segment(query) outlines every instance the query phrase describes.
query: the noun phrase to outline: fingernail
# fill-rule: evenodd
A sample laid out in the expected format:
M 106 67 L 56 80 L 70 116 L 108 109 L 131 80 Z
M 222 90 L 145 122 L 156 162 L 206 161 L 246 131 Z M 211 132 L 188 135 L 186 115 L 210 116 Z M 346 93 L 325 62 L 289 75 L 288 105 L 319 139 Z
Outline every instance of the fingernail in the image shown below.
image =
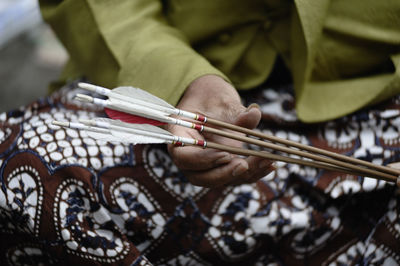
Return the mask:
M 271 166 L 273 162 L 269 160 L 264 160 L 259 163 L 259 167 L 260 169 L 269 167 Z
M 223 153 L 220 158 L 215 161 L 215 162 L 217 165 L 229 163 L 232 159 L 232 155 L 228 153 Z
M 237 166 L 236 166 L 232 173 L 233 176 L 238 176 L 244 173 L 248 170 L 248 166 L 246 166 L 242 163 L 241 163 Z
M 258 104 L 254 103 L 253 103 L 249 105 L 246 110 L 248 113 L 251 109 L 255 108 L 260 109 L 260 106 Z

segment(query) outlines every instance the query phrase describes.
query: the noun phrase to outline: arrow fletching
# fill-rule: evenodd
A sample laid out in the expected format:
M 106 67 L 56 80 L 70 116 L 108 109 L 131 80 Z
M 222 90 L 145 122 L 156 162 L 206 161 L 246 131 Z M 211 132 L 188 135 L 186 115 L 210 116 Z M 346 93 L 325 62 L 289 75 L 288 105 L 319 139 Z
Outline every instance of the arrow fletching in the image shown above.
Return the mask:
M 67 128 L 71 128 L 85 131 L 89 137 L 93 138 L 94 139 L 109 142 L 121 142 L 121 139 L 115 137 L 110 134 L 109 130 L 102 128 L 98 128 L 85 125 L 81 123 L 73 122 L 57 121 L 56 120 L 52 121 L 53 126 L 54 125 Z
M 87 90 L 93 92 L 109 97 L 109 99 L 116 99 L 127 102 L 151 108 L 171 114 L 177 113 L 174 111 L 175 107 L 163 100 L 141 89 L 132 87 L 125 86 L 117 87 L 112 90 L 99 86 L 87 83 L 78 83 L 79 87 Z
M 84 124 L 91 126 L 98 126 L 98 127 L 110 129 L 112 134 L 119 137 L 123 136 L 119 133 L 113 133 L 115 129 L 118 132 L 124 132 L 137 135 L 146 136 L 153 138 L 160 139 L 164 140 L 164 142 L 147 142 L 150 143 L 166 143 L 178 145 L 182 145 L 186 144 L 199 146 L 204 148 L 207 146 L 207 142 L 203 140 L 198 140 L 184 137 L 176 136 L 165 130 L 155 126 L 146 124 L 131 124 L 115 120 L 104 118 L 97 118 L 93 120 L 79 120 Z
M 132 87 L 124 86 L 122 87 L 118 87 L 113 89 L 112 92 L 114 92 L 124 96 L 122 99 L 126 99 L 127 101 L 132 100 L 130 99 L 135 100 L 134 102 L 138 101 L 142 101 L 145 103 L 149 103 L 171 109 L 175 109 L 176 108 L 167 102 L 141 89 Z
M 170 132 L 159 127 L 147 124 L 134 124 L 126 123 L 121 121 L 105 118 L 95 118 L 94 121 L 105 122 L 110 123 L 110 124 L 115 126 L 138 130 L 147 132 L 155 134 L 158 134 L 166 136 L 173 136 Z
M 140 125 L 128 124 L 123 122 L 105 118 L 97 118 L 93 120 L 88 120 L 82 119 L 78 121 L 88 126 L 92 126 L 109 129 L 110 134 L 118 138 L 122 141 L 125 140 L 131 143 L 139 144 L 160 143 L 172 143 L 174 138 L 169 132 L 154 126 L 150 125 Z
M 84 130 L 88 136 L 94 139 L 103 141 L 108 142 L 122 142 L 120 138 L 114 136 L 109 133 L 101 133 L 89 130 Z
M 68 128 L 72 128 L 82 130 L 86 132 L 88 136 L 94 139 L 109 142 L 113 142 L 137 144 L 150 144 L 173 143 L 166 138 L 160 137 L 154 137 L 138 134 L 134 134 L 118 130 L 94 126 L 94 123 L 90 120 L 81 120 L 81 123 L 73 122 L 67 122 L 53 121 L 52 123 L 55 125 Z
M 158 126 L 164 125 L 167 123 L 162 122 L 152 119 L 123 112 L 115 110 L 108 108 L 104 108 L 104 110 L 108 117 L 128 123 L 139 124 L 148 124 Z
M 168 114 L 158 110 L 156 110 L 122 101 L 118 99 L 113 99 L 105 100 L 82 94 L 76 94 L 75 99 L 83 102 L 87 102 L 104 107 L 105 112 L 110 118 L 120 120 L 129 123 L 149 124 L 158 126 L 167 124 L 171 119 Z
M 78 87 L 107 96 L 111 100 L 115 99 L 121 101 L 145 107 L 162 112 L 166 113 L 168 115 L 175 115 L 182 116 L 187 118 L 196 120 L 202 122 L 206 122 L 207 118 L 201 115 L 198 115 L 194 113 L 178 109 L 162 99 L 151 94 L 146 91 L 139 88 L 124 86 L 115 88 L 112 90 L 99 86 L 94 85 L 86 83 L 78 83 Z

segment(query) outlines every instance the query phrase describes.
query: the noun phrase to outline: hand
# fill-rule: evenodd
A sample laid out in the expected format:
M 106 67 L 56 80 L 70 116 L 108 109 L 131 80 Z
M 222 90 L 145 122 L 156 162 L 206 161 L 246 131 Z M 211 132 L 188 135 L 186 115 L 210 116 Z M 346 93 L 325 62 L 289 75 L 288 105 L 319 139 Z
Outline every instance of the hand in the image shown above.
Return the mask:
M 274 170 L 270 160 L 257 157 L 239 158 L 241 157 L 229 153 L 208 148 L 204 149 L 197 147 L 189 146 L 179 147 L 169 144 L 168 149 L 175 163 L 184 173 L 191 183 L 195 185 L 207 187 L 215 187 L 223 185 L 235 185 L 245 183 L 252 183 L 263 177 Z M 231 85 L 218 76 L 210 75 L 206 75 L 195 80 L 187 89 L 183 97 L 177 107 L 181 109 L 197 113 L 220 120 L 251 129 L 255 128 L 258 124 L 261 118 L 261 113 L 259 108 L 251 106 L 247 109 L 241 104 L 239 95 Z M 241 142 L 211 134 L 201 134 L 195 130 L 173 125 L 169 125 L 168 130 L 175 135 L 205 140 L 238 147 L 242 146 Z

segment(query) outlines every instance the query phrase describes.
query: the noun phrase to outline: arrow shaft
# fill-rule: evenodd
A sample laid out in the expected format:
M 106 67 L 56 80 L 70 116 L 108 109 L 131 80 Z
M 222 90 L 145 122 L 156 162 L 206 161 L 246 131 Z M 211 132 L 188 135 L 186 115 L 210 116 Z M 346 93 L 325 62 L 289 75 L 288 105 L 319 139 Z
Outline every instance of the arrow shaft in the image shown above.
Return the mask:
M 182 126 L 189 128 L 193 128 L 201 132 L 203 130 L 207 132 L 212 133 L 233 139 L 275 150 L 312 159 L 317 161 L 350 169 L 358 173 L 362 172 L 369 176 L 380 176 L 385 178 L 385 179 L 393 182 L 397 180 L 397 175 L 393 177 L 393 172 L 381 171 L 382 167 L 374 168 L 369 165 L 376 166 L 371 163 L 367 163 L 364 161 L 344 156 L 343 157 L 352 159 L 349 162 L 348 160 L 342 161 L 337 159 L 337 156 L 335 159 L 323 157 L 315 154 L 278 145 L 273 143 L 257 140 L 251 138 L 229 133 L 222 130 L 215 129 L 194 123 L 170 117 L 166 117 L 161 113 L 144 107 L 140 108 L 133 108 L 129 110 L 128 104 L 124 103 L 118 106 L 115 104 L 108 104 L 108 107 L 117 108 L 123 111 L 126 111 L 136 115 L 142 115 L 144 112 L 151 119 L 159 120 L 163 118 L 165 122 Z M 236 129 L 237 132 L 239 127 L 243 133 L 250 133 L 253 135 L 258 132 L 226 123 L 223 123 L 229 125 L 230 129 Z M 195 145 L 197 144 L 187 140 L 184 141 L 175 139 L 174 142 L 183 143 L 191 145 Z M 368 166 L 373 169 L 369 169 L 365 168 L 358 165 Z M 212 123 L 212 119 L 207 120 Z M 353 163 L 357 162 L 357 166 Z M 386 170 L 386 166 L 382 168 Z
M 350 169 L 356 172 L 361 172 L 368 173 L 375 176 L 379 175 L 384 176 L 391 181 L 396 181 L 397 177 L 390 174 L 384 172 L 367 169 L 358 165 L 353 164 L 318 155 L 300 150 L 296 150 L 292 148 L 287 147 L 278 145 L 273 143 L 270 143 L 252 138 L 230 133 L 226 131 L 208 127 L 204 127 L 204 132 L 212 133 L 229 138 L 248 143 L 267 148 L 272 150 L 279 151 L 289 154 L 295 155 L 311 159 L 315 161 L 326 163 L 340 167 Z
M 257 151 L 210 142 L 166 134 L 162 134 L 155 132 L 128 127 L 113 125 L 107 122 L 94 120 L 84 120 L 84 123 L 66 122 L 59 122 L 54 124 L 67 127 L 99 133 L 102 140 L 111 141 L 123 141 L 134 143 L 138 143 L 133 136 L 144 136 L 161 140 L 165 143 L 179 145 L 193 145 L 205 148 L 207 147 L 230 152 L 238 155 L 257 156 L 268 159 L 282 162 L 291 163 L 323 169 L 337 171 L 350 174 L 363 175 L 367 175 L 371 177 L 388 181 L 395 182 L 397 177 L 388 174 L 365 168 L 353 168 L 348 165 L 339 165 L 328 162 L 312 161 L 288 157 L 261 151 Z M 111 133 L 114 131 L 125 132 L 132 135 L 123 138 L 119 138 Z M 153 143 L 159 143 L 157 140 Z
M 287 146 L 294 147 L 306 151 L 322 155 L 333 158 L 337 160 L 346 162 L 351 164 L 355 164 L 374 169 L 378 171 L 392 175 L 398 176 L 400 175 L 400 171 L 387 167 L 379 165 L 374 164 L 370 162 L 361 160 L 355 158 L 332 152 L 314 147 L 306 145 L 296 142 L 280 138 L 245 128 L 217 120 L 208 118 L 208 123 L 217 126 L 256 137 L 267 140 L 273 142 L 282 144 Z
M 342 162 L 309 154 L 299 151 L 295 155 L 311 157 L 311 159 L 317 160 L 319 161 L 309 161 L 263 152 L 228 146 L 210 142 L 205 142 L 189 138 L 180 137 L 173 135 L 166 135 L 148 131 L 113 125 L 105 122 L 96 121 L 96 126 L 108 128 L 114 130 L 124 131 L 129 133 L 164 139 L 168 141 L 168 143 L 182 143 L 188 145 L 194 145 L 228 151 L 237 154 L 250 156 L 249 155 L 262 157 L 273 160 L 299 164 L 309 166 L 330 170 L 334 170 L 347 173 L 356 174 L 361 174 L 394 182 L 397 180 L 397 176 L 395 176 L 388 174 Z M 253 140 L 255 144 L 259 144 L 257 140 Z M 248 139 L 247 137 L 243 137 L 243 140 Z
M 312 167 L 322 169 L 333 171 L 337 171 L 353 175 L 367 176 L 381 180 L 392 182 L 396 182 L 397 177 L 391 175 L 368 169 L 364 168 L 360 169 L 351 169 L 334 165 L 328 163 L 324 163 L 316 161 L 311 161 L 293 158 L 287 157 L 266 152 L 250 150 L 241 148 L 228 146 L 216 143 L 211 142 L 207 142 L 207 147 L 216 149 L 221 150 L 227 151 L 234 154 L 249 156 L 256 156 L 264 158 L 271 160 L 278 161 Z

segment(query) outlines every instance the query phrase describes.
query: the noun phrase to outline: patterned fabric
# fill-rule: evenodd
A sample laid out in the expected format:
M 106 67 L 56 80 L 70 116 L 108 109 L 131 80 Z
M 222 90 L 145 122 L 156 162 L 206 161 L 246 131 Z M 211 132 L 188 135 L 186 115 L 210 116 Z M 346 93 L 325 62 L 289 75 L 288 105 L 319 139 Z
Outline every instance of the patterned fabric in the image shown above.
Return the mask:
M 69 264 L 168 265 L 230 265 L 235 264 L 258 265 L 347 265 L 351 264 L 386 265 L 400 264 L 400 198 L 394 185 L 372 179 L 281 163 L 276 171 L 254 184 L 207 189 L 191 185 L 173 163 L 164 145 L 129 145 L 118 143 L 107 143 L 89 138 L 84 132 L 50 125 L 52 120 L 73 120 L 104 115 L 101 110 L 71 100 L 80 91 L 73 83 L 54 94 L 15 111 L 0 114 L 0 265 L 65 265 Z M 335 121 L 309 126 L 297 121 L 290 88 L 272 89 L 262 88 L 242 96 L 247 103 L 257 102 L 263 110 L 263 121 L 258 129 L 277 136 L 382 164 L 400 161 L 400 96 L 388 102 Z

